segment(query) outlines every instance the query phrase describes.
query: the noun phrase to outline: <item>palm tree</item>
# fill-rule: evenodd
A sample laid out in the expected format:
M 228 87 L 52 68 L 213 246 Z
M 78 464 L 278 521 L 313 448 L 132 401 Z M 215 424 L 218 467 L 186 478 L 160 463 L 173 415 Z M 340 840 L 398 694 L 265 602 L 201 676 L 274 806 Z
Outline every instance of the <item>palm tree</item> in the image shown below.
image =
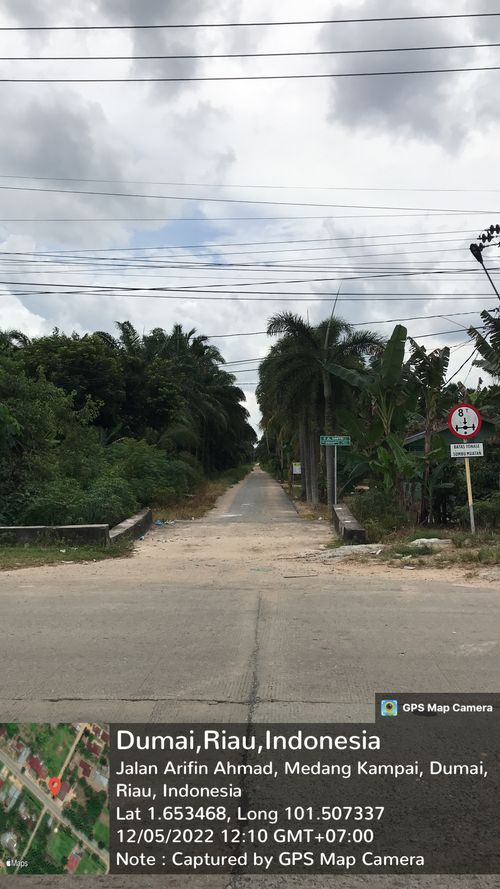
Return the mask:
M 259 370 L 259 383 L 256 392 L 263 416 L 262 428 L 275 435 L 278 446 L 282 481 L 288 468 L 286 464 L 298 448 L 303 469 L 302 476 L 303 495 L 316 506 L 319 501 L 318 490 L 318 469 L 316 455 L 319 448 L 315 446 L 318 435 L 317 411 L 318 381 L 317 368 L 304 361 L 304 356 L 293 337 L 284 336 L 277 344 L 272 346 L 268 355 L 261 363 Z
M 0 331 L 0 347 L 6 350 L 11 351 L 29 346 L 31 342 L 30 338 L 22 332 L 17 330 L 10 330 L 6 331 Z
M 475 363 L 496 378 L 500 378 L 500 315 L 495 317 L 489 312 L 485 310 L 481 314 L 485 329 L 485 334 L 481 334 L 477 329 L 471 327 L 468 332 L 471 337 L 475 339 L 477 349 L 481 356 L 482 360 Z
M 146 388 L 150 377 L 159 384 L 158 397 L 162 401 L 163 386 L 170 383 L 175 386 L 179 401 L 174 418 L 160 428 L 155 425 L 155 433 L 159 444 L 169 450 L 187 450 L 197 457 L 206 469 L 224 468 L 224 460 L 238 462 L 238 455 L 247 453 L 256 436 L 248 422 L 248 413 L 242 404 L 245 398 L 243 391 L 235 385 L 235 377 L 223 369 L 224 360 L 219 350 L 209 342 L 207 337 L 197 334 L 195 329 L 186 330 L 179 324 L 174 325 L 171 332 L 156 328 L 141 337 L 131 323 L 127 321 L 117 323 L 120 333 L 118 340 L 103 331 L 98 333 L 101 339 L 119 351 L 122 358 L 126 378 L 130 377 L 135 392 L 131 407 L 137 410 L 137 380 Z
M 382 349 L 383 341 L 378 335 L 368 331 L 355 331 L 352 325 L 342 319 L 333 316 L 317 325 L 311 325 L 299 316 L 289 312 L 283 312 L 272 317 L 268 323 L 267 333 L 273 336 L 281 334 L 295 346 L 297 362 L 302 365 L 304 376 L 304 387 L 309 386 L 309 395 L 319 388 L 321 393 L 324 434 L 334 434 L 336 430 L 336 413 L 342 387 L 338 381 L 335 386 L 328 366 L 332 364 L 354 368 L 362 366 L 366 356 L 376 354 Z M 334 454 L 332 448 L 326 448 L 327 501 L 330 509 L 333 505 L 334 495 Z

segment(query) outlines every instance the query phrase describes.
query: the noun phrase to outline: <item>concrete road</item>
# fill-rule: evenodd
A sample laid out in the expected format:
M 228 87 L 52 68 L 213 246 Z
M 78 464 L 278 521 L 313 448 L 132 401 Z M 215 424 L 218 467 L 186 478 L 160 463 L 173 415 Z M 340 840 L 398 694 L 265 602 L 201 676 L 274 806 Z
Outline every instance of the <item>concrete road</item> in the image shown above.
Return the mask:
M 207 519 L 156 529 L 138 544 L 133 558 L 81 565 L 63 565 L 1 574 L 1 619 L 2 631 L 0 720 L 217 721 L 293 721 L 372 720 L 375 691 L 498 691 L 500 668 L 498 590 L 486 585 L 422 582 L 416 573 L 356 578 L 330 566 L 296 560 L 300 554 L 318 552 L 332 537 L 326 523 L 301 520 L 279 486 L 259 469 L 225 495 Z M 240 887 L 308 886 L 389 887 L 493 887 L 493 878 L 384 878 L 288 879 L 267 877 L 237 880 Z M 229 878 L 167 878 L 160 880 L 109 878 L 103 886 L 229 886 Z M 49 885 L 31 878 L 30 886 Z

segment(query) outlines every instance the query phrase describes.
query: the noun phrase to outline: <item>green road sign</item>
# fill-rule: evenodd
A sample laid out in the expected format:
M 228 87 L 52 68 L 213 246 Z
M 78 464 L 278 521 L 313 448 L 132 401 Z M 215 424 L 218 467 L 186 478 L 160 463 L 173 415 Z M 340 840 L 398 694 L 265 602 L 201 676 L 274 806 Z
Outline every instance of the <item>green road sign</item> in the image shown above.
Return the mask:
M 322 435 L 320 438 L 320 444 L 324 446 L 351 446 L 351 436 L 323 435 Z

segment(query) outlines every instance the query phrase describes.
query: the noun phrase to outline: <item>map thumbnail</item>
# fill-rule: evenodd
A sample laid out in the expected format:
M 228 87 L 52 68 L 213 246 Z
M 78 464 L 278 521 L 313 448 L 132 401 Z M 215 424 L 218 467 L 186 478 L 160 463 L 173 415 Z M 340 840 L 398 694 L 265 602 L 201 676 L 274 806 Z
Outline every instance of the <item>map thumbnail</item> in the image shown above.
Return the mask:
M 109 726 L 95 723 L 55 724 L 8 724 L 0 724 L 0 874 L 103 874 L 108 872 L 109 818 L 108 795 L 109 766 L 108 762 Z

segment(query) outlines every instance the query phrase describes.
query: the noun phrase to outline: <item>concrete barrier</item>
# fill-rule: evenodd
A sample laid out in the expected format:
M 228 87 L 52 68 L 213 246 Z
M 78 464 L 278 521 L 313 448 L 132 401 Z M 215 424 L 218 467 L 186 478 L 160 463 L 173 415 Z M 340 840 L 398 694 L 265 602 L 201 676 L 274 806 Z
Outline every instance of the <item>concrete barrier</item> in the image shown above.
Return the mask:
M 0 543 L 9 544 L 25 544 L 66 542 L 76 545 L 95 545 L 108 546 L 110 542 L 109 525 L 105 524 L 93 524 L 91 525 L 31 526 L 0 526 Z
M 135 539 L 141 536 L 148 531 L 152 524 L 152 514 L 151 509 L 145 509 L 120 523 L 109 531 L 109 536 L 111 544 L 119 540 L 129 538 Z
M 366 543 L 367 534 L 365 529 L 359 524 L 350 511 L 345 505 L 338 505 L 333 507 L 332 512 L 332 521 L 337 532 L 342 539 L 347 542 L 362 544 Z
M 125 520 L 110 530 L 108 524 L 71 525 L 49 526 L 0 526 L 0 543 L 17 545 L 22 544 L 46 544 L 62 542 L 75 545 L 92 545 L 107 546 L 119 540 L 129 538 L 135 539 L 148 531 L 152 523 L 152 514 L 151 509 L 145 509 L 137 514 Z

